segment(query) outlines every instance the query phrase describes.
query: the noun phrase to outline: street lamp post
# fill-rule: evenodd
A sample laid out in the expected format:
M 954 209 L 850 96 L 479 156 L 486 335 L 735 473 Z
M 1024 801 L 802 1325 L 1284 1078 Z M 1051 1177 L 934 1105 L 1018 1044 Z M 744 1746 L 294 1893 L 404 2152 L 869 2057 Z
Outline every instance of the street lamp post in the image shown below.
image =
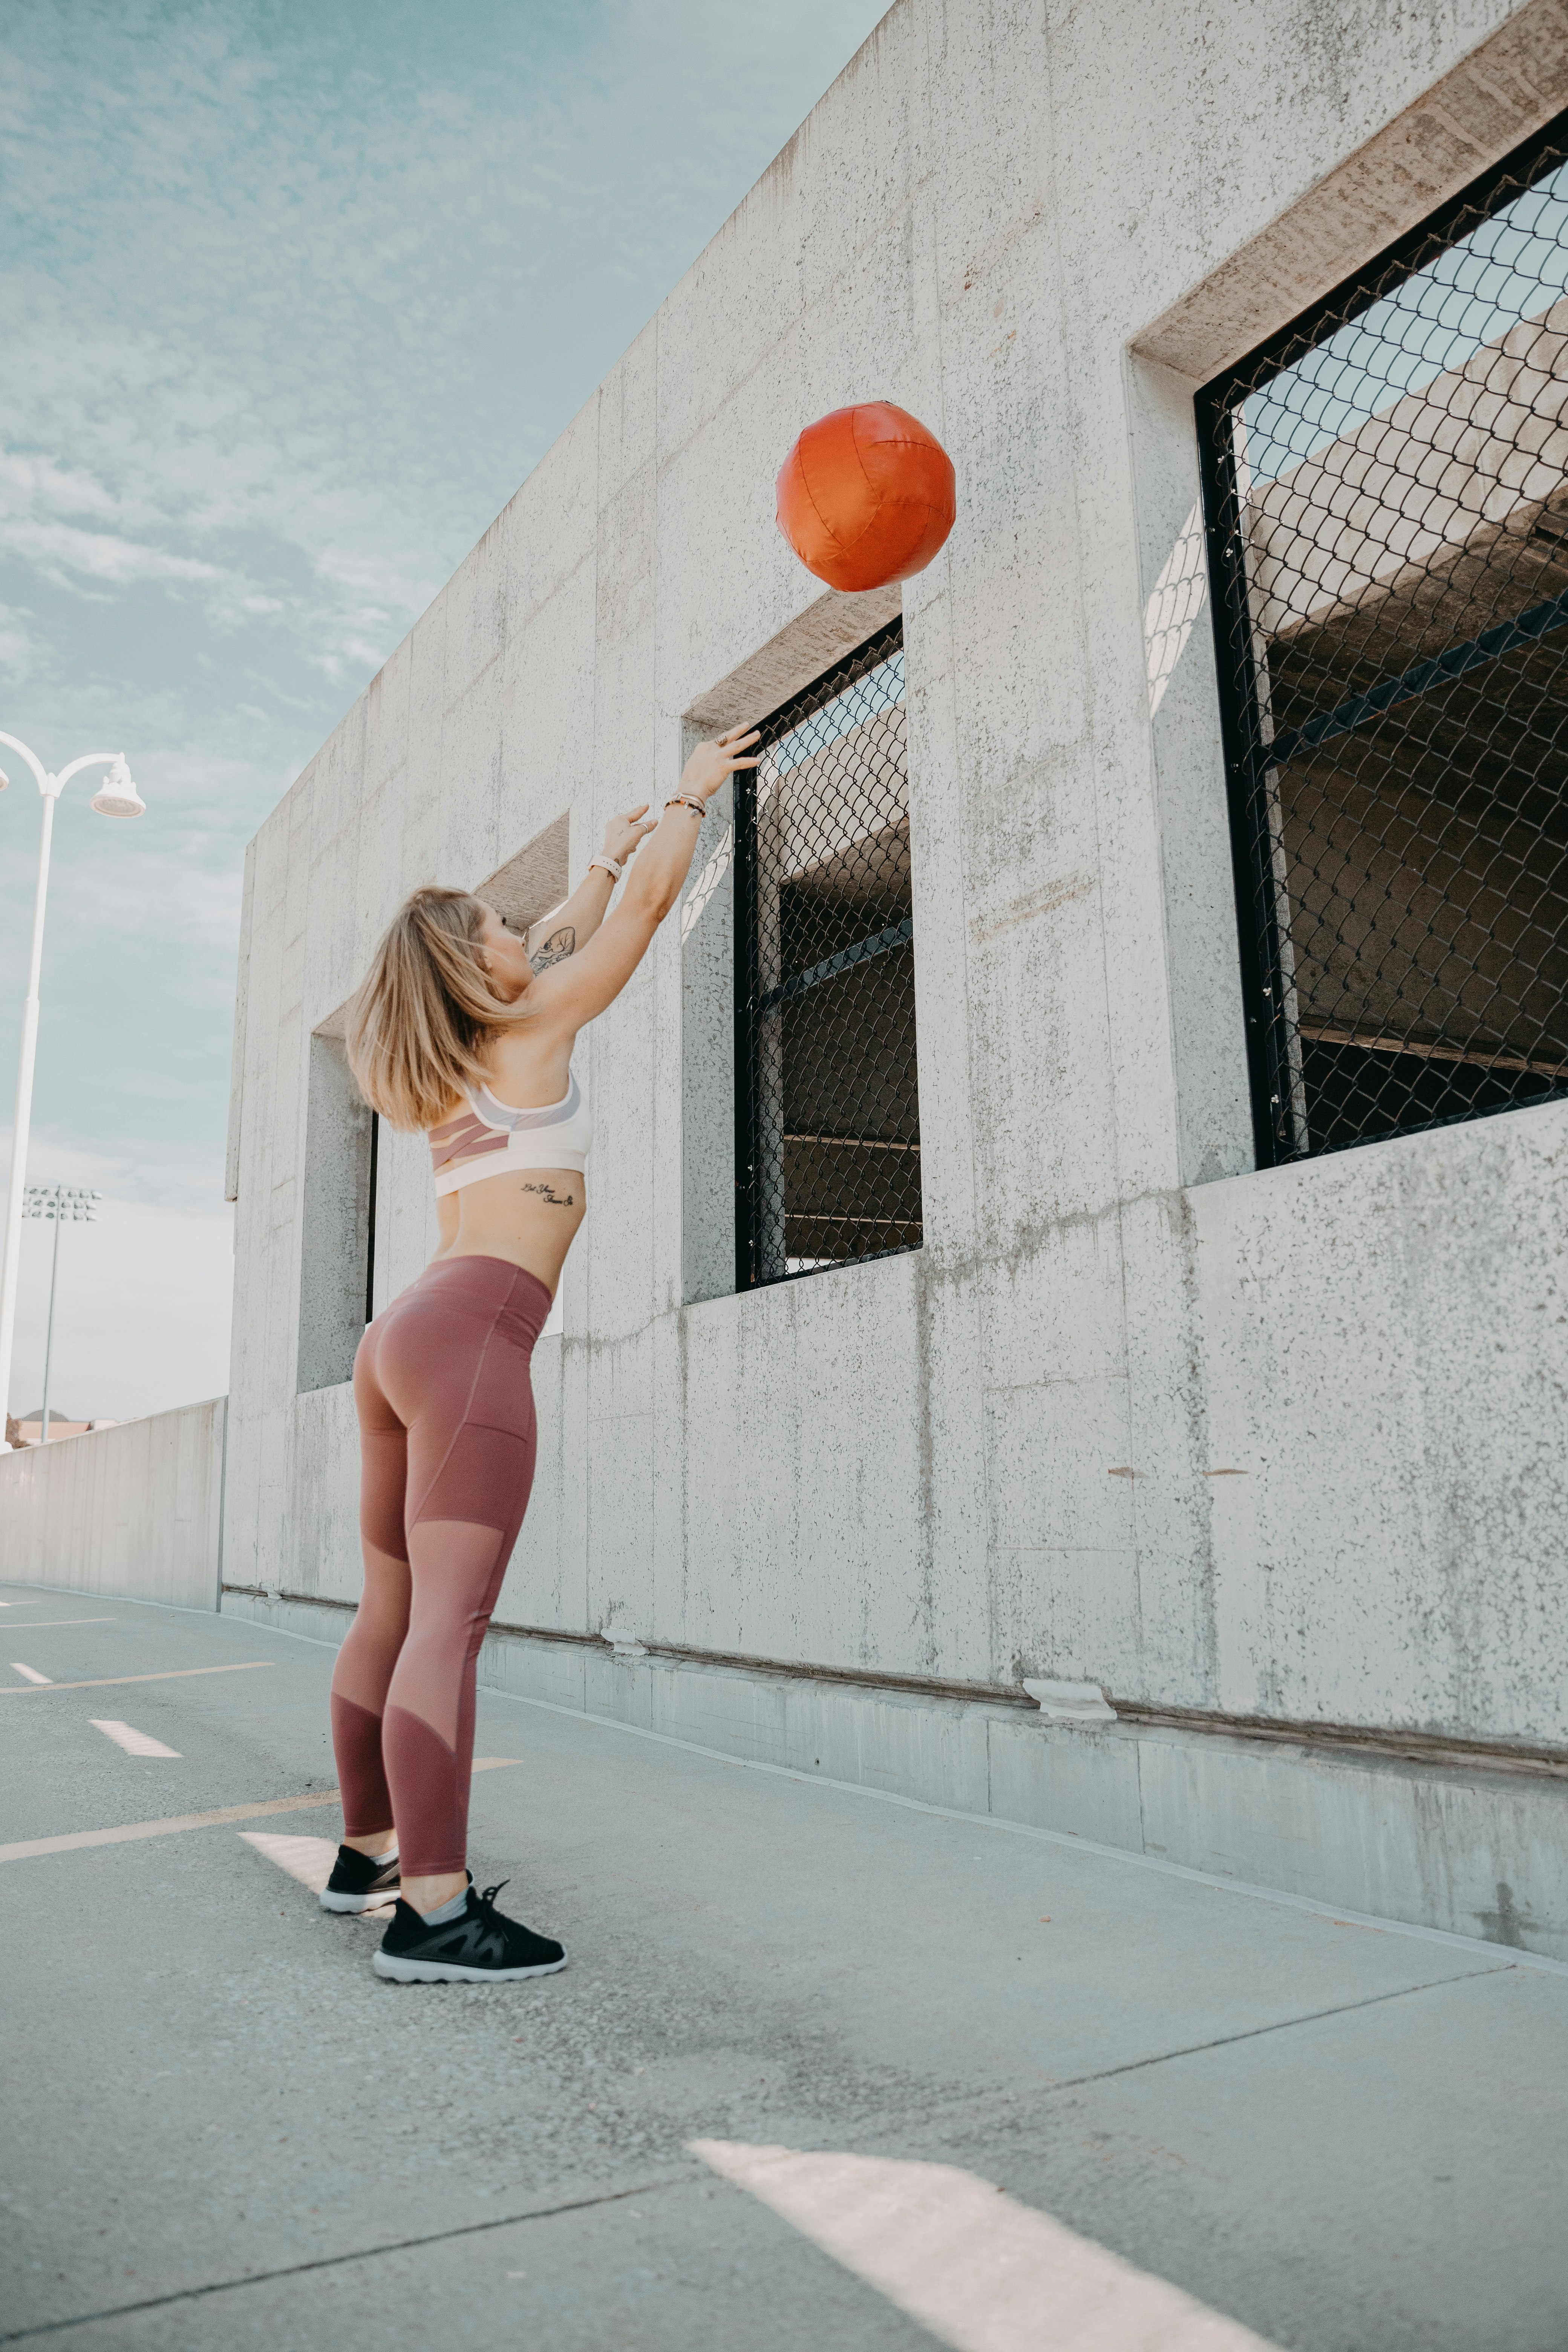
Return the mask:
M 47 1326 L 40 1444 L 48 1443 L 50 1382 L 52 1360 L 52 1336 L 58 1278 L 60 1223 L 67 1220 L 87 1222 L 95 1221 L 96 1206 L 101 1196 L 95 1191 L 67 1187 L 57 1182 L 54 1186 L 26 1186 L 23 1217 L 54 1220 L 50 1290 Z
M 18 752 L 33 772 L 44 803 L 28 979 L 17 1076 L 16 1103 L 0 1269 L 0 1399 L 7 1412 L 14 1339 L 25 1176 L 38 1020 L 42 948 L 55 804 L 66 784 L 80 771 L 99 764 L 110 769 L 90 805 L 100 814 L 125 818 L 141 816 L 145 806 L 131 779 L 122 753 L 84 754 L 57 774 L 47 772 L 33 752 L 18 740 L 0 730 L 0 742 Z M 0 790 L 9 782 L 0 772 Z M 2 1437 L 0 1450 L 10 1450 Z

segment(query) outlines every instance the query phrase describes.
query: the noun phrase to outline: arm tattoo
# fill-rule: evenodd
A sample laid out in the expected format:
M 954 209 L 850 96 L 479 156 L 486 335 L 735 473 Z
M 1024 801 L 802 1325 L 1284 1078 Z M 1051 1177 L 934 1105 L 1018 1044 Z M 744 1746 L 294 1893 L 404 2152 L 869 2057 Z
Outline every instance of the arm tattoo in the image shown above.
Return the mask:
M 542 944 L 542 948 L 530 961 L 536 975 L 571 956 L 575 951 L 576 939 L 574 926 L 564 926 L 551 934 Z

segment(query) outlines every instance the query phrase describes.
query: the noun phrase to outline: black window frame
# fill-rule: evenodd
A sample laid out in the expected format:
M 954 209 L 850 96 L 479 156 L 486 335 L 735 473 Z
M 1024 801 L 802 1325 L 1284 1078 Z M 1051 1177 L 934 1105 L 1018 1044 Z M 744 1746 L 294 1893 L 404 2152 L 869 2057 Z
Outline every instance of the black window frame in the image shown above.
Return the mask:
M 913 914 L 787 980 L 765 1000 L 760 992 L 756 770 L 737 772 L 733 802 L 733 924 L 736 1291 L 746 1293 L 904 1255 L 924 1245 L 923 1186 L 921 1207 L 921 1239 L 773 1273 L 763 1270 L 756 1197 L 763 1155 L 760 1123 L 762 1107 L 757 1081 L 759 1012 L 872 957 L 906 948 L 913 954 L 915 936 Z M 852 688 L 906 647 L 901 614 L 844 654 L 832 667 L 760 721 L 759 757 Z M 915 1153 L 919 1159 L 917 1093 Z M 907 707 L 907 662 L 903 699 Z
M 1525 1102 L 1461 1109 L 1377 1133 L 1300 1148 L 1287 1140 L 1292 1080 L 1272 846 L 1258 816 L 1265 770 L 1290 756 L 1279 748 L 1293 733 L 1314 743 L 1327 738 L 1335 711 L 1266 743 L 1249 643 L 1252 625 L 1230 416 L 1238 398 L 1275 369 L 1282 370 L 1387 296 L 1414 273 L 1436 260 L 1559 160 L 1568 160 L 1568 110 L 1563 110 L 1284 327 L 1198 389 L 1194 404 L 1227 802 L 1256 1161 L 1259 1169 L 1289 1166 L 1529 1107 Z M 1432 660 L 1403 678 L 1388 680 L 1362 700 L 1376 712 L 1450 680 L 1457 669 Z M 1500 627 L 1451 651 L 1456 657 L 1490 658 Z

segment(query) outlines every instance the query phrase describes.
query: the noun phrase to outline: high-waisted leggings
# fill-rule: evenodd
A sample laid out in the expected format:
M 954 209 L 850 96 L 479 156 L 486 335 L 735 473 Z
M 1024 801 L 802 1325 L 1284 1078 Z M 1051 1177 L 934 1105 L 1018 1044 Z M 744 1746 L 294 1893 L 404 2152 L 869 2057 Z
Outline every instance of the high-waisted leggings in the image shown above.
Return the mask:
M 439 1876 L 463 1870 L 474 1732 L 476 1662 L 527 1504 L 536 1462 L 536 1423 L 530 1373 L 531 1351 L 552 1302 L 541 1281 L 496 1257 L 468 1256 L 436 1262 L 368 1326 L 357 1353 L 353 1381 L 362 1445 L 363 1599 L 334 1671 L 331 1710 L 346 1836 L 369 1837 L 395 1827 L 404 1876 Z

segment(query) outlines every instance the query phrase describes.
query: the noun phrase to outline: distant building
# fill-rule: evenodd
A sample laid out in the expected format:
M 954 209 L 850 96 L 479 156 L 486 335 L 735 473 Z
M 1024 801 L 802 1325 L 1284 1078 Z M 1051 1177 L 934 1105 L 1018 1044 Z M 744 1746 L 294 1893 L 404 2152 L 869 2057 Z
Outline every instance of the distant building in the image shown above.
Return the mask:
M 56 1413 L 51 1407 L 48 1432 L 49 1442 L 119 1425 L 113 1419 L 72 1420 Z M 11 1444 L 37 1444 L 42 1441 L 43 1411 L 41 1406 L 20 1417 L 7 1416 L 7 1438 Z

